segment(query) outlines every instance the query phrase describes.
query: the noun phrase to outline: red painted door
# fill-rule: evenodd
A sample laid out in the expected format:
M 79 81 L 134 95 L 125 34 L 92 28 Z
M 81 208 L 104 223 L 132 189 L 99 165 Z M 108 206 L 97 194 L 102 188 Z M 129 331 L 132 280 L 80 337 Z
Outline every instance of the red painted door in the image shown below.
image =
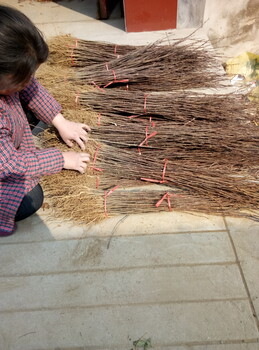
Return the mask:
M 124 6 L 125 26 L 127 32 L 133 32 L 150 31 L 172 29 L 176 28 L 177 8 L 177 0 L 124 0 Z

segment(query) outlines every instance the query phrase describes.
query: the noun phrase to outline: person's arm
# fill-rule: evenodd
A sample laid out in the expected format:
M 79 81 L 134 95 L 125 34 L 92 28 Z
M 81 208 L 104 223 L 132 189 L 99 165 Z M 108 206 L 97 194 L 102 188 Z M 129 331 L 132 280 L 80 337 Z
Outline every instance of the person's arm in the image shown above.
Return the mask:
M 47 124 L 53 124 L 57 129 L 64 142 L 70 147 L 74 144 L 71 142 L 75 140 L 82 150 L 85 150 L 85 144 L 87 141 L 87 134 L 90 130 L 89 126 L 85 124 L 80 123 L 76 123 L 68 120 L 61 114 L 61 107 L 58 103 L 36 79 L 32 78 L 31 82 L 25 89 L 20 92 L 20 98 L 29 110 L 30 109 L 34 114 L 37 118 L 41 120 Z
M 19 93 L 20 99 L 25 107 L 32 111 L 37 118 L 47 124 L 51 124 L 54 117 L 61 112 L 61 106 L 37 80 L 33 77 L 28 85 Z
M 31 177 L 54 174 L 62 170 L 64 163 L 64 158 L 61 151 L 55 148 L 50 148 L 42 150 L 38 150 L 26 152 L 22 151 L 16 149 L 12 141 L 11 134 L 7 127 L 0 122 L 0 179 L 12 178 L 22 178 Z

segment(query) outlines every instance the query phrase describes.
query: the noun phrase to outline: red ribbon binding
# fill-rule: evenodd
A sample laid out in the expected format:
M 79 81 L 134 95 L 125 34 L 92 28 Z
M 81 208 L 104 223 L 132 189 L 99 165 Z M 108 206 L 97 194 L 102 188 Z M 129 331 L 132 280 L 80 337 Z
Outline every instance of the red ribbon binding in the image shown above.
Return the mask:
M 137 146 L 140 147 L 141 147 L 146 143 L 147 146 L 147 140 L 151 138 L 152 137 L 154 137 L 157 133 L 157 131 L 155 131 L 149 135 L 146 134 L 146 136 L 144 140 Z
M 93 81 L 92 80 L 92 84 L 98 89 L 103 92 L 106 92 L 104 89 L 99 86 Z
M 164 196 L 155 204 L 155 207 L 158 208 L 162 203 L 166 198 L 167 200 L 167 202 L 169 211 L 172 211 L 170 199 L 171 196 L 167 191 Z
M 109 82 L 110 83 L 108 83 L 103 87 L 105 88 L 111 85 L 111 84 L 118 83 L 124 83 L 129 82 L 129 79 L 127 79 L 117 80 L 116 75 L 114 70 L 112 70 L 114 78 L 114 80 Z
M 78 100 L 80 96 L 80 93 L 76 93 L 75 96 L 75 104 L 78 104 Z
M 96 167 L 95 166 L 96 161 L 97 159 L 97 155 L 99 151 L 99 150 L 101 147 L 101 145 L 98 145 L 94 154 L 93 162 L 91 166 L 88 167 L 90 168 L 97 171 L 102 172 L 103 170 L 103 169 Z
M 101 124 L 101 114 L 98 114 L 97 119 L 98 117 L 97 124 L 99 127 Z
M 119 186 L 118 184 L 117 186 L 116 186 L 110 190 L 109 191 L 105 191 L 104 194 L 104 212 L 106 217 L 108 216 L 107 209 L 107 197 L 115 191 Z
M 69 45 L 70 48 L 72 48 L 70 58 L 71 56 L 71 64 L 73 67 L 74 63 L 74 49 L 78 47 L 78 41 L 76 38 L 75 43 L 74 45 Z
M 146 114 L 146 110 L 147 98 L 150 94 L 144 94 L 144 114 Z
M 141 180 L 154 183 L 158 183 L 162 184 L 168 182 L 165 180 L 166 166 L 167 168 L 168 159 L 164 159 L 164 165 L 162 175 L 162 180 L 151 179 L 149 178 L 143 178 L 142 176 Z

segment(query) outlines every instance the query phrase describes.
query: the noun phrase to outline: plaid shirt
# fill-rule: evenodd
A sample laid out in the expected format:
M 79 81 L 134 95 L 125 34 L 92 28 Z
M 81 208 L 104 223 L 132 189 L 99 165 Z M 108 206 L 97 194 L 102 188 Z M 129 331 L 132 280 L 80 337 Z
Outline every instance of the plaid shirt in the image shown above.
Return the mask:
M 48 124 L 52 123 L 52 119 L 60 112 L 61 108 L 55 99 L 33 78 L 28 86 L 23 90 L 8 96 L 0 95 L 0 230 L 10 232 L 13 230 L 15 217 L 18 208 L 23 198 L 39 181 L 40 176 L 53 174 L 59 172 L 63 168 L 64 160 L 61 151 L 55 148 L 51 148 L 42 150 L 36 149 L 29 124 L 23 109 L 21 103 L 34 113 L 38 119 Z

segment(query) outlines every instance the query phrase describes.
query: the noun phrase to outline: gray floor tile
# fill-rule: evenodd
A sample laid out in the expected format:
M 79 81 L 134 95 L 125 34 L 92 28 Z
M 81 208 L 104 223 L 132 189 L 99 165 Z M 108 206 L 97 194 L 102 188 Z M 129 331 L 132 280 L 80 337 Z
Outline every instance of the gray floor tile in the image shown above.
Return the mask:
M 87 346 L 106 347 L 108 343 L 110 348 L 120 347 L 126 349 L 133 345 L 129 339 L 138 339 L 143 336 L 152 338 L 154 348 L 158 345 L 174 345 L 196 341 L 205 342 L 253 339 L 259 335 L 251 312 L 249 303 L 245 301 L 228 301 L 230 302 L 191 303 L 137 306 L 118 306 L 88 309 L 81 308 L 32 312 L 6 313 L 0 319 L 0 341 L 8 344 L 12 350 L 29 350 L 59 347 Z
M 106 269 L 116 269 L 146 266 L 182 265 L 230 263 L 235 262 L 235 258 L 226 232 L 211 233 L 175 234 L 144 236 L 114 237 L 111 242 L 109 249 L 107 249 L 108 242 L 107 238 L 88 238 L 80 240 L 74 240 L 52 241 L 39 243 L 11 244 L 4 244 L 0 245 L 0 255 L 1 259 L 0 270 L 0 276 L 57 273 L 57 272 L 95 270 Z
M 259 266 L 258 262 L 259 258 L 259 223 L 250 220 L 244 219 L 240 220 L 228 218 L 227 217 L 226 221 L 235 246 L 238 258 L 240 261 L 242 270 L 243 270 L 245 280 L 246 280 L 251 297 L 256 309 L 257 315 L 259 318 L 259 278 L 258 280 L 259 272 Z
M 118 305 L 159 303 L 193 301 L 240 299 L 247 299 L 247 295 L 242 283 L 237 265 L 224 266 L 210 265 L 208 266 L 170 267 L 151 267 L 117 271 L 87 272 L 41 276 L 16 277 L 0 278 L 0 312 L 22 310 L 37 310 L 73 307 L 83 307 L 109 305 Z

